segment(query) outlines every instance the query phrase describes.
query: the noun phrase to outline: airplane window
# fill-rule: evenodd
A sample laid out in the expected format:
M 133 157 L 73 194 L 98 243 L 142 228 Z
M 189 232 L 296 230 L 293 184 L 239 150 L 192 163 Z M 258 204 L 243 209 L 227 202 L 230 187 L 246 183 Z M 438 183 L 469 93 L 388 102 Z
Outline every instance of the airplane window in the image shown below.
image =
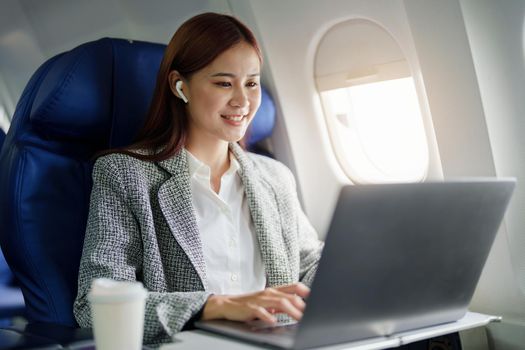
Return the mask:
M 315 76 L 333 146 L 342 168 L 352 181 L 359 183 L 404 182 L 413 182 L 422 181 L 425 177 L 429 161 L 428 148 L 415 85 L 407 63 L 398 45 L 386 31 L 373 22 L 362 20 L 351 20 L 332 28 L 321 41 L 317 52 Z

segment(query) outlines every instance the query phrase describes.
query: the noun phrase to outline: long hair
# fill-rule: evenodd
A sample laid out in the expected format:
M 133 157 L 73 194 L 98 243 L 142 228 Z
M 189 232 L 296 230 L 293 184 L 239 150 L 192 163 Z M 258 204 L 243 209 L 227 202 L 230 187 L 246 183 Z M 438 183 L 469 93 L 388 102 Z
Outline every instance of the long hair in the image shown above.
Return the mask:
M 145 123 L 139 132 L 133 144 L 125 148 L 110 150 L 102 153 L 106 154 L 115 152 L 124 153 L 146 161 L 161 161 L 173 157 L 184 147 L 188 132 L 188 119 L 184 102 L 173 94 L 169 86 L 168 76 L 171 71 L 176 70 L 186 79 L 190 79 L 193 74 L 209 64 L 222 53 L 240 42 L 246 42 L 254 48 L 262 64 L 262 54 L 258 43 L 252 31 L 245 25 L 237 19 L 231 16 L 217 13 L 204 13 L 193 17 L 182 24 L 172 37 L 165 51 L 158 73 L 155 88 Z M 140 149 L 152 150 L 148 154 L 133 152 Z

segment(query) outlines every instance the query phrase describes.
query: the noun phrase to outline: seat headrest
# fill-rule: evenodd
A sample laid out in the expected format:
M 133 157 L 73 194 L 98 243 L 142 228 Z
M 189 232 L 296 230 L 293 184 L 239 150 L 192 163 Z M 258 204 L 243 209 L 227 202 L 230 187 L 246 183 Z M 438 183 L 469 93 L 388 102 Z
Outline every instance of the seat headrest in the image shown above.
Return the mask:
M 107 146 L 112 147 L 120 146 L 133 139 L 135 131 L 142 125 L 153 91 L 159 65 L 165 49 L 165 45 L 142 42 L 135 42 L 119 39 L 104 38 L 78 47 L 59 56 L 48 70 L 39 86 L 31 109 L 30 120 L 34 127 L 40 132 L 55 138 L 73 138 L 79 140 L 98 140 L 109 138 Z M 131 128 L 133 132 L 126 131 L 121 128 Z
M 276 115 L 276 111 L 274 101 L 265 88 L 261 88 L 261 104 L 252 122 L 248 140 L 247 143 L 248 148 L 249 148 L 258 142 L 268 137 L 272 134 L 275 125 Z
M 88 139 L 94 136 L 102 134 L 108 129 L 111 113 L 111 93 L 112 71 L 111 57 L 112 53 L 111 46 L 98 42 L 94 45 L 83 45 L 63 55 L 56 60 L 41 83 L 33 104 L 30 116 L 31 122 L 52 135 Z

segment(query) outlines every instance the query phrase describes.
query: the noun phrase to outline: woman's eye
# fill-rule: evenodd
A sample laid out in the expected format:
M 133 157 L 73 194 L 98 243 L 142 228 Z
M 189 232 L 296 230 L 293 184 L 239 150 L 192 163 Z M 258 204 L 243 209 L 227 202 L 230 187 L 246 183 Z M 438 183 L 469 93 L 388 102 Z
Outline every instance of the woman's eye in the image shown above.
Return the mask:
M 231 83 L 229 82 L 218 82 L 216 83 L 215 84 L 222 87 L 230 87 L 231 85 Z
M 247 83 L 247 86 L 250 87 L 257 87 L 258 85 L 258 83 L 254 82 L 251 82 Z

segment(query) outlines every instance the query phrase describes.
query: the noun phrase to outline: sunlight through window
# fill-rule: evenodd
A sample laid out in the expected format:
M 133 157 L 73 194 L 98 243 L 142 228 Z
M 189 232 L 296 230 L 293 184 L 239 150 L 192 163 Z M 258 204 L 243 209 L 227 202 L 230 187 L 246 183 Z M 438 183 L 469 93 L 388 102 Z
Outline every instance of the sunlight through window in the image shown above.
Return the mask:
M 321 92 L 321 96 L 327 117 L 331 119 L 332 140 L 336 143 L 339 159 L 348 176 L 355 181 L 361 183 L 400 182 L 416 182 L 424 179 L 429 161 L 427 144 L 415 87 L 411 77 L 396 79 L 329 90 Z

